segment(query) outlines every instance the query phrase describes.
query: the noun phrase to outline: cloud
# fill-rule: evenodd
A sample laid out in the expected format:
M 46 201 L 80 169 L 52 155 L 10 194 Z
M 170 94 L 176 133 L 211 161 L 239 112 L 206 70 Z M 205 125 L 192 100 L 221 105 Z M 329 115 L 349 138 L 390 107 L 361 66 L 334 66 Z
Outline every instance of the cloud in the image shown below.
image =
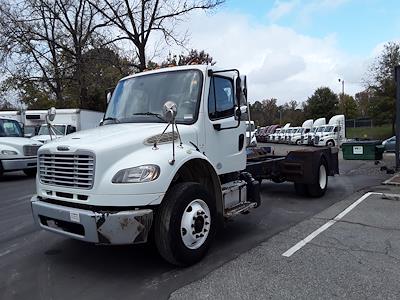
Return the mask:
M 248 75 L 249 93 L 249 100 L 252 102 L 272 97 L 277 98 L 280 104 L 290 100 L 305 101 L 318 87 L 327 86 L 336 92 L 340 92 L 341 86 L 338 82 L 338 77 L 346 80 L 346 93 L 353 94 L 362 90 L 361 79 L 365 71 L 361 58 L 350 57 L 338 49 L 335 33 L 321 38 L 316 38 L 301 34 L 290 28 L 274 25 L 267 25 L 255 22 L 248 16 L 236 13 L 219 12 L 211 15 L 202 13 L 193 14 L 190 21 L 191 40 L 187 48 L 203 49 L 211 54 L 219 67 L 228 68 L 237 68 Z M 174 49 L 178 53 L 182 50 Z
M 286 1 L 281 1 L 279 0 L 274 2 L 273 8 L 269 11 L 267 15 L 270 21 L 273 23 L 275 22 L 284 16 L 290 14 L 299 2 L 298 0 Z

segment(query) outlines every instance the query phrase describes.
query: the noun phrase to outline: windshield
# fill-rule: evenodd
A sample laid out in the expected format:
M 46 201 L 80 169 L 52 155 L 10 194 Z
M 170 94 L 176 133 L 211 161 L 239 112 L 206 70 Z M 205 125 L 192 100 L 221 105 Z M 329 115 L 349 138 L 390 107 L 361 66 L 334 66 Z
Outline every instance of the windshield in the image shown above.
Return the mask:
M 55 132 L 53 133 L 52 131 L 52 134 L 61 135 L 65 135 L 65 129 L 66 125 L 55 125 L 51 126 L 53 127 Z M 42 125 L 40 128 L 38 135 L 50 135 L 47 125 Z
M 334 128 L 334 126 L 328 126 L 325 128 L 325 132 L 332 132 Z
M 323 132 L 325 129 L 325 127 L 319 127 L 317 130 L 317 132 Z
M 182 71 L 173 71 L 151 74 L 131 78 L 119 82 L 112 96 L 105 115 L 105 120 L 104 124 L 111 123 L 144 123 L 165 122 L 162 115 L 162 111 L 164 103 L 171 100 L 177 104 L 177 110 L 176 123 L 191 124 L 197 120 L 198 104 L 201 93 L 202 79 L 202 73 L 197 70 L 184 70 Z
M 22 130 L 20 126 L 17 121 L 12 120 L 0 119 L 0 137 L 22 137 L 23 135 Z
M 315 128 L 312 128 L 311 132 L 315 133 L 316 132 L 318 128 L 317 127 L 313 127 Z
M 24 134 L 29 135 L 35 135 L 36 132 L 34 131 L 36 131 L 34 126 L 25 126 L 24 129 Z

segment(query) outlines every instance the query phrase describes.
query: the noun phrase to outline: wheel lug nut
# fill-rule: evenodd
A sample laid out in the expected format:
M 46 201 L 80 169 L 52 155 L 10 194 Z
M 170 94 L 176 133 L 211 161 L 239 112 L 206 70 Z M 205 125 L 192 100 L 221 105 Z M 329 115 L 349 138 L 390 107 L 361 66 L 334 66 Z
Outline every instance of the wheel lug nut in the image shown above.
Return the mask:
M 200 234 L 200 237 L 204 237 L 204 234 Z
M 208 217 L 209 216 L 205 215 L 204 218 L 207 219 Z
M 209 225 L 209 222 L 205 222 L 205 225 Z
M 192 233 L 194 236 L 195 232 L 195 231 L 193 231 Z
M 203 231 L 204 233 L 208 231 L 209 230 L 205 229 Z
M 191 224 L 191 227 L 194 228 L 194 224 Z

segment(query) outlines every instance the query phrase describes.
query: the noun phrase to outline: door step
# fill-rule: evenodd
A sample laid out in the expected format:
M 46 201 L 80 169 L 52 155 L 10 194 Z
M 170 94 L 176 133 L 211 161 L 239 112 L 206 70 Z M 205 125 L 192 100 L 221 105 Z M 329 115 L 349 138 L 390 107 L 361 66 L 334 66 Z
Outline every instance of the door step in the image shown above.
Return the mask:
M 257 205 L 257 203 L 253 202 L 244 202 L 226 210 L 225 211 L 225 217 L 228 218 L 232 217 L 241 213 L 244 213 L 248 211 L 252 208 L 255 208 Z

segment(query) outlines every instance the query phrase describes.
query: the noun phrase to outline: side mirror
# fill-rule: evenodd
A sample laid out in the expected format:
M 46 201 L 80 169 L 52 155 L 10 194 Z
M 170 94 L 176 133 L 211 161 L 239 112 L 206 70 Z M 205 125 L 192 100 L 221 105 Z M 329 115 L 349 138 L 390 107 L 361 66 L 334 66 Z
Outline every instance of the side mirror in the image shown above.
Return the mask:
M 108 92 L 106 96 L 107 105 L 108 103 L 109 105 L 110 99 L 111 101 L 112 93 L 111 92 Z
M 177 114 L 177 106 L 175 102 L 171 101 L 168 101 L 164 103 L 163 108 L 163 115 L 167 122 L 172 122 L 174 121 Z
M 48 121 L 52 122 L 53 121 L 54 121 L 56 114 L 56 109 L 55 107 L 51 107 L 48 111 L 47 116 Z

